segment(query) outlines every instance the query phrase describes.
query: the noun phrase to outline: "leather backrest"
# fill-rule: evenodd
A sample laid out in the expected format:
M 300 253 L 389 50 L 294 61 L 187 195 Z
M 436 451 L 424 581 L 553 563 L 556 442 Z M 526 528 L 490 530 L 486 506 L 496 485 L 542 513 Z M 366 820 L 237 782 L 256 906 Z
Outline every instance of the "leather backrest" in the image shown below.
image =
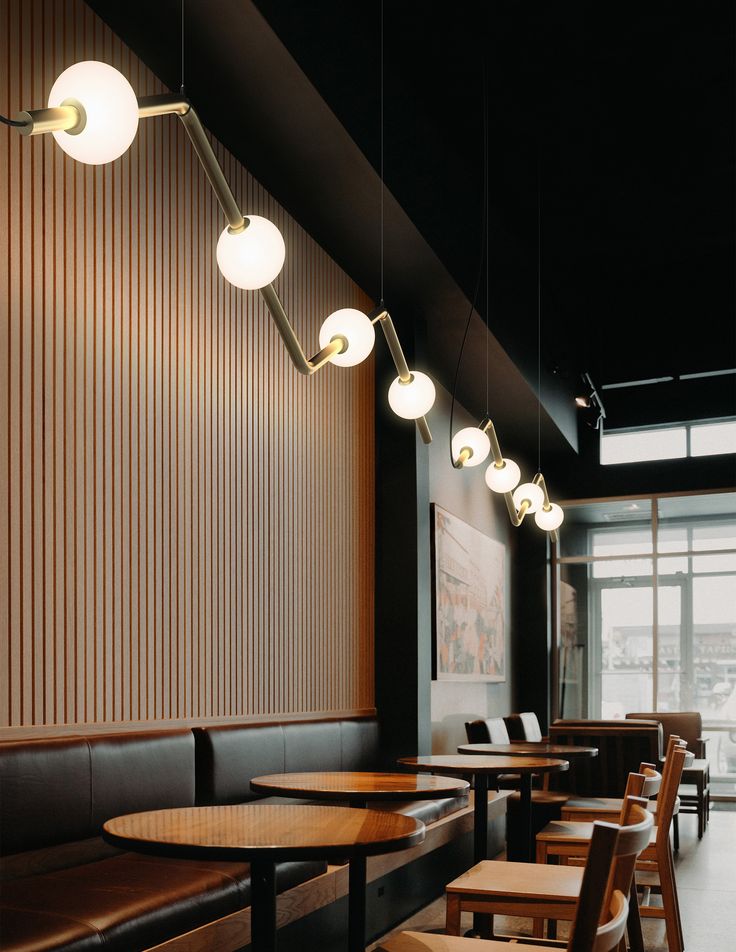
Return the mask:
M 151 809 L 193 805 L 195 789 L 194 760 L 194 740 L 189 729 L 169 731 L 80 736 L 0 743 L 0 851 L 4 854 L 17 853 L 99 836 L 102 823 L 111 817 Z
M 241 803 L 257 798 L 250 789 L 250 781 L 255 776 L 285 772 L 285 749 L 282 725 L 230 725 L 223 727 L 195 728 L 193 732 L 196 746 L 196 804 L 205 805 Z
M 177 730 L 88 736 L 91 765 L 93 835 L 98 834 L 103 823 L 113 817 L 135 812 L 195 805 L 195 772 L 194 739 L 190 729 Z
M 378 764 L 380 756 L 379 729 L 377 719 L 364 719 L 360 720 L 340 720 L 342 770 L 375 770 Z
M 50 846 L 91 836 L 91 776 L 89 748 L 83 736 L 58 739 L 8 742 L 0 743 L 0 851 L 3 855 Z
M 524 731 L 525 740 L 531 742 L 542 742 L 542 734 L 539 722 L 536 713 L 532 712 L 522 712 L 519 715 Z
M 287 722 L 282 724 L 240 725 L 195 729 L 197 792 L 197 803 L 204 805 L 248 802 L 259 797 L 250 790 L 251 778 L 274 773 L 322 770 L 339 770 L 376 769 L 379 754 L 378 725 L 375 719 Z
M 495 718 L 480 719 L 469 722 L 465 722 L 465 727 L 468 743 L 481 743 L 508 744 L 510 741 L 505 718 L 499 717 Z
M 627 719 L 645 719 L 657 721 L 662 724 L 664 735 L 664 742 L 665 748 L 670 734 L 675 734 L 687 742 L 688 749 L 698 756 L 699 742 L 702 735 L 702 717 L 700 712 L 650 712 L 648 713 L 633 713 L 625 715 Z
M 285 771 L 295 772 L 319 770 L 330 771 L 340 771 L 342 758 L 341 748 L 340 725 L 338 721 L 287 723 L 283 725 L 285 744 Z
M 525 712 L 518 714 L 514 713 L 503 718 L 512 742 L 516 741 L 527 742 L 542 742 L 542 731 L 536 713 L 532 712 Z

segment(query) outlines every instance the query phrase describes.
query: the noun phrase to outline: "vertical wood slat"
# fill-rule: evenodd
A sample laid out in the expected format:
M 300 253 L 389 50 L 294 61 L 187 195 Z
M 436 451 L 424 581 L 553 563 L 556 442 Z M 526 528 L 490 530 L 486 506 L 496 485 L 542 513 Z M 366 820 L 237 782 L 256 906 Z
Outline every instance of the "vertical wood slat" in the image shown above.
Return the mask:
M 223 219 L 179 122 L 165 118 L 143 122 L 130 152 L 107 167 L 80 166 L 63 154 L 49 136 L 27 140 L 3 126 L 0 132 L 0 314 L 0 628 L 6 635 L 0 667 L 0 729 L 53 725 L 344 711 L 373 707 L 373 373 L 371 362 L 353 369 L 328 368 L 309 380 L 296 375 L 259 297 L 227 286 L 217 271 L 214 250 Z M 125 72 L 140 95 L 163 91 L 160 83 L 80 0 L 9 0 L 2 12 L 0 106 L 5 115 L 42 105 L 55 76 L 78 59 L 101 58 Z M 214 144 L 245 210 L 274 219 L 287 243 L 287 265 L 276 283 L 307 350 L 316 348 L 320 320 L 337 307 L 369 308 L 366 297 L 222 147 Z

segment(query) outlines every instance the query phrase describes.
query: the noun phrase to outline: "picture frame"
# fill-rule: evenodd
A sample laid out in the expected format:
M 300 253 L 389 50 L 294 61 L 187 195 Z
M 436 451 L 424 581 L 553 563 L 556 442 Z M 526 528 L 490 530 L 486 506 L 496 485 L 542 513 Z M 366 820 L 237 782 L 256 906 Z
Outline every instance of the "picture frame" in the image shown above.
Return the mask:
M 505 625 L 505 546 L 436 504 L 431 504 L 432 544 L 433 637 L 434 649 L 433 678 L 437 680 L 484 682 L 504 682 L 506 678 Z

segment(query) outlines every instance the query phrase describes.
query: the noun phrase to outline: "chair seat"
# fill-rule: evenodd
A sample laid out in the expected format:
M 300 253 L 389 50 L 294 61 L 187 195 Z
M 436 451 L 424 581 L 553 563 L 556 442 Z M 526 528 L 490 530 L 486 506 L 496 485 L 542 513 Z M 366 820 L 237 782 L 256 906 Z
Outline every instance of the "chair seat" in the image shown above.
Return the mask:
M 549 843 L 574 843 L 585 844 L 589 842 L 593 834 L 593 822 L 567 821 L 552 821 L 537 834 L 537 841 Z M 650 845 L 656 843 L 657 827 L 652 825 L 650 836 Z
M 467 897 L 487 898 L 496 896 L 509 899 L 541 899 L 567 903 L 574 903 L 578 901 L 584 868 L 487 860 L 479 863 L 450 883 L 445 889 L 448 894 L 457 893 Z
M 622 806 L 622 798 L 576 798 L 568 801 L 563 808 L 565 812 L 585 814 L 599 812 L 603 814 L 619 814 Z M 657 800 L 650 800 L 647 807 L 649 811 L 656 815 L 657 811 Z M 673 814 L 679 813 L 681 804 L 679 795 L 675 801 Z M 574 817 L 565 817 L 565 819 L 574 820 Z
M 377 952 L 509 952 L 511 947 L 507 941 L 478 939 L 407 931 L 392 937 L 378 946 Z M 539 945 L 535 944 L 534 948 L 543 952 L 560 952 L 560 946 Z M 520 945 L 513 948 L 530 949 L 529 945 Z
M 544 790 L 532 790 L 532 804 L 559 805 L 564 805 L 568 800 L 569 795 L 563 792 Z M 517 789 L 508 800 L 517 802 L 520 798 L 520 793 Z

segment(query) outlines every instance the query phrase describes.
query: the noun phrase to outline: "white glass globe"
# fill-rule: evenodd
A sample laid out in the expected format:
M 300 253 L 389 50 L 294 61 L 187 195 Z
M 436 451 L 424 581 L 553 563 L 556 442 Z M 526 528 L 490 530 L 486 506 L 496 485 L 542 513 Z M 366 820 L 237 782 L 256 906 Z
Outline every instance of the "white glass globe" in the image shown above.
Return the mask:
M 558 504 L 551 503 L 549 511 L 542 508 L 535 513 L 535 521 L 538 527 L 546 531 L 552 531 L 558 528 L 562 523 L 564 519 L 564 512 Z
M 434 404 L 435 396 L 435 388 L 431 379 L 426 374 L 413 370 L 411 380 L 404 384 L 398 376 L 391 385 L 388 392 L 388 400 L 393 411 L 399 416 L 406 419 L 416 419 L 426 414 Z
M 128 80 L 117 70 L 107 64 L 96 61 L 83 61 L 68 68 L 58 77 L 49 94 L 48 107 L 79 104 L 83 108 L 85 124 L 81 132 L 74 134 L 65 130 L 52 132 L 57 143 L 71 157 L 83 163 L 97 165 L 113 161 L 126 151 L 136 135 L 139 119 L 137 98 Z
M 518 512 L 523 501 L 528 500 L 530 504 L 526 513 L 535 513 L 544 505 L 544 492 L 539 486 L 533 483 L 524 483 L 517 487 L 513 494 L 513 502 Z
M 327 317 L 320 328 L 319 336 L 320 348 L 326 347 L 335 336 L 342 336 L 348 340 L 348 349 L 331 358 L 331 363 L 340 366 L 353 366 L 365 360 L 370 354 L 375 342 L 375 329 L 368 317 L 357 309 L 345 308 L 336 311 Z
M 512 460 L 504 458 L 502 467 L 496 466 L 495 461 L 489 465 L 485 473 L 485 482 L 492 491 L 499 493 L 511 492 L 518 485 L 520 478 L 520 470 L 517 464 Z
M 286 250 L 283 238 L 277 227 L 266 218 L 250 214 L 247 218 L 248 225 L 242 232 L 232 233 L 228 226 L 223 230 L 218 241 L 216 253 L 218 266 L 222 274 L 231 284 L 246 290 L 257 290 L 271 283 L 281 271 L 284 263 Z
M 463 467 L 473 467 L 481 464 L 488 457 L 490 450 L 490 440 L 486 433 L 477 427 L 468 427 L 459 431 L 452 440 L 452 452 L 453 460 L 457 461 L 462 450 L 467 447 L 472 451 L 472 455 L 463 463 Z

